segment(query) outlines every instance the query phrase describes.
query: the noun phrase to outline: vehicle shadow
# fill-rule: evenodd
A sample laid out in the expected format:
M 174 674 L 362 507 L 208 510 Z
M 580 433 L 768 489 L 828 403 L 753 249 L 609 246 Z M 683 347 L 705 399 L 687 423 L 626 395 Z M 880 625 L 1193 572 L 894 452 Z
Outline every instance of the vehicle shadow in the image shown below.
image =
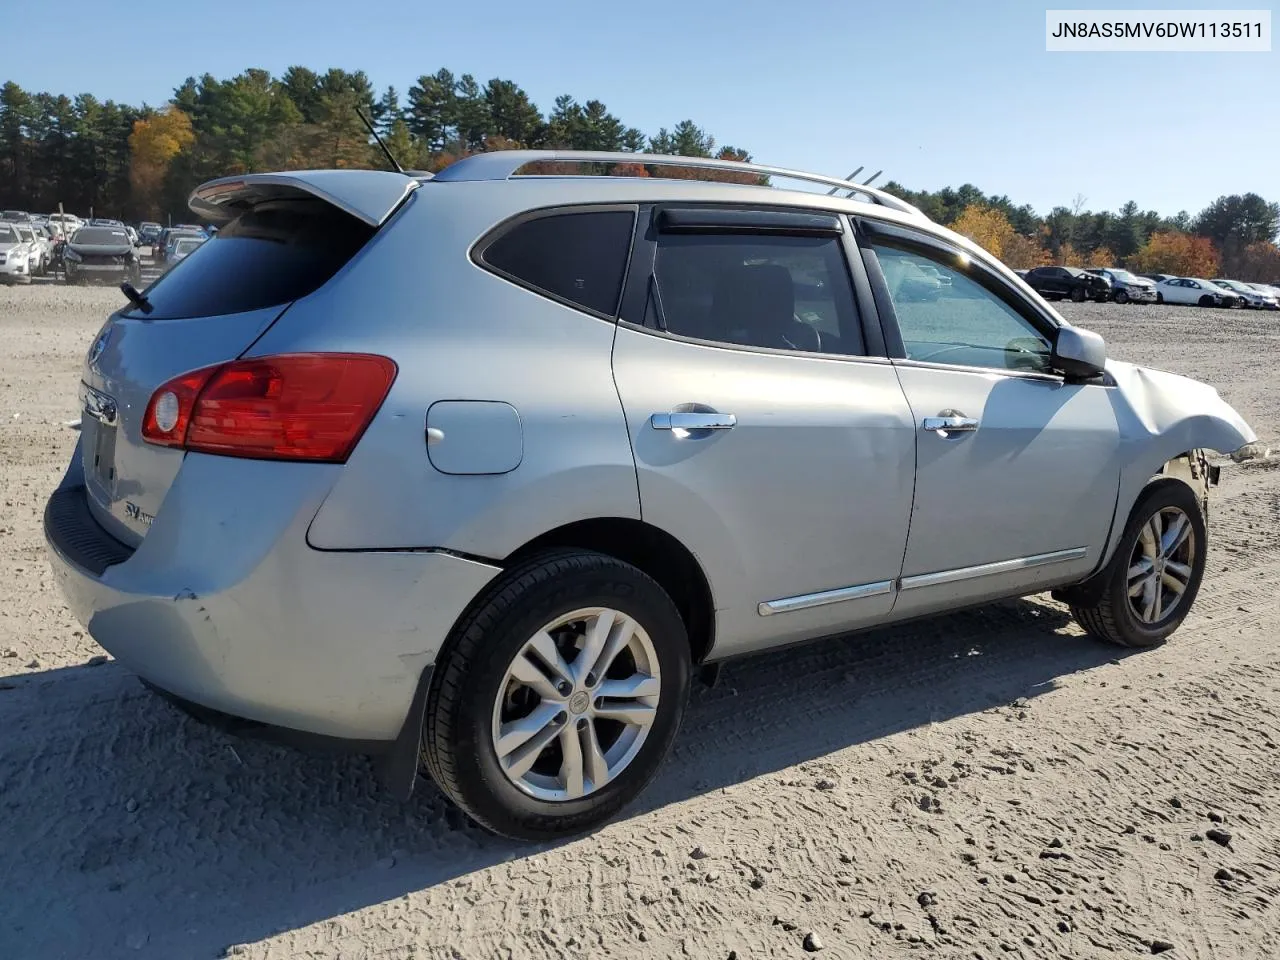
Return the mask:
M 401 804 L 383 794 L 368 758 L 313 755 L 228 736 L 192 720 L 143 688 L 123 667 L 111 665 L 71 667 L 0 680 L 0 957 L 219 957 L 226 948 L 343 915 L 546 849 L 495 839 L 464 820 L 431 783 L 423 780 L 411 801 Z M 1042 693 L 1067 674 L 1107 663 L 1116 651 L 1067 631 L 1066 611 L 1043 600 L 1018 600 L 936 619 L 742 659 L 726 666 L 718 686 L 697 688 L 671 760 L 628 817 L 888 735 Z

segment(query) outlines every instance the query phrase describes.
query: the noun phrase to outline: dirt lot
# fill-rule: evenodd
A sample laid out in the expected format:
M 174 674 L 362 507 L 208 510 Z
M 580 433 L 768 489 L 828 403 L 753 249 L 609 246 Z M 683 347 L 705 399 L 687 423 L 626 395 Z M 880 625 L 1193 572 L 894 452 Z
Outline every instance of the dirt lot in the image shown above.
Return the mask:
M 496 840 L 463 823 L 429 784 L 405 806 L 380 795 L 367 760 L 316 756 L 229 738 L 183 717 L 108 660 L 61 605 L 45 560 L 39 514 L 75 443 L 76 385 L 82 355 L 118 293 L 49 286 L 0 290 L 0 451 L 4 505 L 0 541 L 0 958 L 245 957 L 801 957 L 812 946 L 833 957 L 1106 957 L 1163 953 L 1176 958 L 1273 957 L 1280 951 L 1280 469 L 1227 468 L 1213 518 L 1209 575 L 1192 617 L 1165 648 L 1129 655 L 1089 641 L 1046 597 L 730 664 L 718 688 L 698 690 L 672 761 L 629 817 L 575 843 L 530 849 Z M 1109 338 L 1111 353 L 1213 382 L 1265 438 L 1280 437 L 1280 316 L 1179 308 L 1064 304 L 1063 313 Z

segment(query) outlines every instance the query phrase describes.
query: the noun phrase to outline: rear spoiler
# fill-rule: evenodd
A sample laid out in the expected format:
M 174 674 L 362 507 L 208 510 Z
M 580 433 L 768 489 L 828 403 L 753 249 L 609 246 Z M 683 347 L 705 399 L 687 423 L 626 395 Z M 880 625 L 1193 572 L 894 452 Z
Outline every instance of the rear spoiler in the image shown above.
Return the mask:
M 375 228 L 381 226 L 421 181 L 402 173 L 368 170 L 315 170 L 283 173 L 248 174 L 209 181 L 196 188 L 189 197 L 188 205 L 194 213 L 216 224 L 226 223 L 256 204 L 273 199 L 298 198 L 308 196 L 320 199 Z

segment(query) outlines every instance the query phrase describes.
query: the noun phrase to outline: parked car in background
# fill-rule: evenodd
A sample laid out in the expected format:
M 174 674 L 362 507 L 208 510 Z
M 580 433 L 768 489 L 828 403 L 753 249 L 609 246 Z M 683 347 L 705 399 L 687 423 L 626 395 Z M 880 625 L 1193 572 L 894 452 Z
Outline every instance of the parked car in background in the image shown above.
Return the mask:
M 1130 301 L 1142 303 L 1156 303 L 1156 283 L 1150 279 L 1138 276 L 1126 270 L 1112 267 L 1102 268 L 1086 268 L 1086 272 L 1104 277 L 1110 281 L 1112 289 L 1112 299 L 1117 303 L 1123 304 Z
M 1175 275 L 1164 274 L 1160 273 L 1146 273 L 1139 276 L 1154 281 L 1157 285 L 1161 282 L 1166 280 L 1175 279 Z
M 191 236 L 178 234 L 176 238 L 170 253 L 166 261 L 169 266 L 174 266 L 206 242 L 205 238 L 197 236 Z
M 208 238 L 203 231 L 191 228 L 173 228 L 163 235 L 159 253 L 156 259 L 162 264 L 169 265 L 179 239 L 194 239 L 202 241 Z
M 117 219 L 105 218 L 94 218 L 89 221 L 87 225 L 98 227 L 124 227 L 123 222 Z
M 1219 279 L 1215 278 L 1212 282 L 1221 287 L 1242 297 L 1244 301 L 1244 306 L 1255 309 L 1262 309 L 1273 310 L 1280 309 L 1280 303 L 1277 299 L 1276 295 L 1257 290 L 1251 285 L 1243 282 L 1227 279 Z
M 145 245 L 153 245 L 163 228 L 161 224 L 149 221 L 141 223 L 138 231 L 140 244 Z
M 83 225 L 83 221 L 78 217 L 72 214 L 64 213 L 53 213 L 49 215 L 49 221 L 50 225 L 60 231 L 64 239 L 66 239 L 73 235 L 75 231 Z
M 1229 287 L 1219 284 L 1214 280 L 1207 281 L 1223 293 L 1223 301 L 1221 306 L 1228 308 L 1243 308 L 1249 306 L 1244 295 L 1233 290 Z
M 19 234 L 18 223 L 0 220 L 0 282 L 11 283 L 30 283 L 31 279 L 30 265 L 31 259 L 31 245 Z
M 1256 283 L 1250 283 L 1249 286 L 1262 293 L 1274 297 L 1280 302 L 1280 286 L 1274 284 Z
M 28 220 L 12 224 L 27 247 L 28 251 L 28 272 L 31 277 L 42 275 L 47 264 L 46 255 L 46 249 L 42 238 L 38 237 L 34 228 Z
M 504 151 L 466 158 L 428 179 L 370 169 L 239 175 L 195 188 L 191 206 L 223 227 L 198 253 L 106 319 L 81 366 L 82 433 L 43 519 L 55 579 L 75 616 L 118 661 L 198 715 L 236 716 L 383 755 L 393 789 L 406 797 L 422 764 L 459 808 L 494 832 L 531 841 L 578 834 L 609 819 L 651 782 L 678 733 L 695 672 L 731 657 L 1050 589 L 1095 638 L 1130 648 L 1160 645 L 1189 614 L 1206 571 L 1206 508 L 1217 475 L 1202 448 L 1234 453 L 1257 436 L 1210 385 L 1108 358 L 1102 337 L 1068 324 L 995 258 L 889 193 L 854 185 L 864 198 L 682 179 L 562 175 L 516 182 L 527 163 L 638 163 L 801 179 L 847 191 L 848 181 L 729 161 L 630 154 Z M 931 265 L 952 276 L 954 292 L 936 301 L 901 295 Z M 746 723 L 776 707 L 765 693 L 738 708 Z
M 26 222 L 30 222 L 31 216 L 28 212 L 14 209 L 0 211 L 0 218 L 7 221 Z
M 1112 283 L 1105 277 L 1087 272 L 1079 268 L 1060 266 L 1043 266 L 1029 270 L 1024 278 L 1026 282 L 1046 299 L 1055 300 L 1066 298 L 1078 302 L 1090 299 L 1102 302 L 1110 298 Z
M 1234 305 L 1241 298 L 1203 278 L 1172 277 L 1157 283 L 1157 302 L 1174 304 L 1195 305 L 1206 307 L 1221 307 Z
M 64 246 L 64 280 L 68 283 L 90 280 L 130 281 L 137 285 L 141 280 L 141 265 L 135 249 L 123 227 L 101 227 L 87 226 L 78 230 Z
M 29 231 L 31 235 L 31 241 L 37 254 L 37 267 L 34 275 L 41 276 L 46 274 L 53 259 L 53 243 L 46 231 L 46 229 L 33 221 L 18 226 L 21 233 L 26 237 L 25 231 Z

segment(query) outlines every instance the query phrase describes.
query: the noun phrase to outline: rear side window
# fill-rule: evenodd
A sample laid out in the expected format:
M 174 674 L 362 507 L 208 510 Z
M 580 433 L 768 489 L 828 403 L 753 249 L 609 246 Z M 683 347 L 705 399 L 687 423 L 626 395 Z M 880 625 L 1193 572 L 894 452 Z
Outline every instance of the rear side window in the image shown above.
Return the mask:
M 134 313 L 152 320 L 230 314 L 286 304 L 309 294 L 327 282 L 371 237 L 375 229 L 319 199 L 273 200 L 258 205 L 231 221 L 148 288 L 146 294 L 154 309 L 148 314 Z
M 516 223 L 485 245 L 479 253 L 479 261 L 490 270 L 538 293 L 610 318 L 616 314 L 633 231 L 634 213 L 628 210 L 590 210 L 551 214 Z

